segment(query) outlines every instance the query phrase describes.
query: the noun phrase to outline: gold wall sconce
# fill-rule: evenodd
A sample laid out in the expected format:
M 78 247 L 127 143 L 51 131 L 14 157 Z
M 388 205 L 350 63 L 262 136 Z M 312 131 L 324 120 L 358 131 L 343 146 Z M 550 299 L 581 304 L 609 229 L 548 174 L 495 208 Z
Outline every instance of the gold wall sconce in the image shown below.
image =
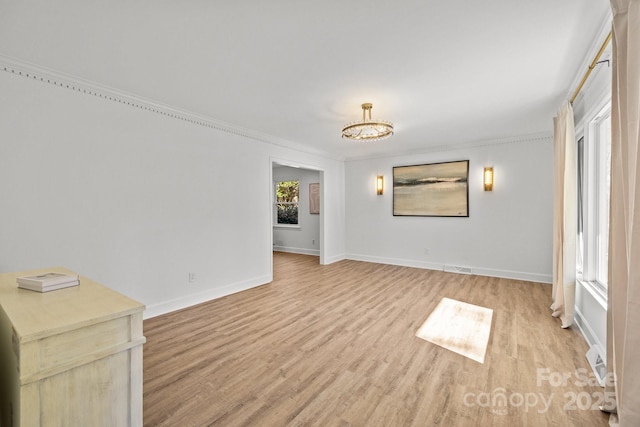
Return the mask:
M 384 182 L 384 178 L 382 175 L 378 175 L 376 179 L 376 194 L 379 195 L 383 195 Z
M 493 189 L 494 177 L 493 167 L 485 167 L 484 170 L 484 180 L 483 178 L 484 186 L 484 190 L 487 191 L 492 191 Z

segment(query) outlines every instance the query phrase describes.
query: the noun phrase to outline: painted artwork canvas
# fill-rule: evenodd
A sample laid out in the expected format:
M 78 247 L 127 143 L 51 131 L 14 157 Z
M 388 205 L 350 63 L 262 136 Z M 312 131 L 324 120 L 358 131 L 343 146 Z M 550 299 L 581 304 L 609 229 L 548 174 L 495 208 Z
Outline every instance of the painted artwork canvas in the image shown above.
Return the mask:
M 460 161 L 393 167 L 393 216 L 426 216 L 469 217 L 468 198 L 468 180 L 469 160 Z
M 320 183 L 309 183 L 309 214 L 320 214 Z

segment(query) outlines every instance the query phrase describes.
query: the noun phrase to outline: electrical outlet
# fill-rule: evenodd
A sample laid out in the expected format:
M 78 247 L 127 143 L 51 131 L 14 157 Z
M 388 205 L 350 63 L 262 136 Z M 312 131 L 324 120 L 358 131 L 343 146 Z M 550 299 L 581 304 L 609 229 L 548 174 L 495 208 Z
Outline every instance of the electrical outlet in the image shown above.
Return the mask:
M 315 239 L 312 239 L 312 245 L 315 245 Z
M 427 248 L 424 249 L 424 254 L 427 255 L 429 255 L 429 249 Z
M 190 272 L 188 276 L 188 279 L 189 283 L 194 283 L 196 280 L 196 274 L 194 272 Z

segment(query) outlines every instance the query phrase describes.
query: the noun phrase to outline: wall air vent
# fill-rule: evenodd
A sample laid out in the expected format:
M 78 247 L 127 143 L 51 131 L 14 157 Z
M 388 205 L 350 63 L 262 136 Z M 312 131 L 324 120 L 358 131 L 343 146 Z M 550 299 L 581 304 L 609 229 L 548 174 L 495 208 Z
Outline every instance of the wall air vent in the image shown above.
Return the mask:
M 607 374 L 607 370 L 605 361 L 603 356 L 604 354 L 601 348 L 597 345 L 592 345 L 588 351 L 586 355 L 589 363 L 598 381 L 600 386 L 605 387 L 605 379 Z

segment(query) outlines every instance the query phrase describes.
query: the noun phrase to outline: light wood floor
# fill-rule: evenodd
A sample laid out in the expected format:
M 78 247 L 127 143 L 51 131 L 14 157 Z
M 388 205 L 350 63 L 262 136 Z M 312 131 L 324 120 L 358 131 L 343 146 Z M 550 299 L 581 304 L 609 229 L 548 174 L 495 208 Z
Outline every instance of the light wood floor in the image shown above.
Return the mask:
M 144 422 L 146 426 L 542 426 L 607 426 L 607 417 L 596 409 L 577 409 L 594 406 L 603 389 L 577 383 L 576 370 L 584 368 L 584 377 L 593 378 L 584 355 L 588 347 L 577 329 L 563 330 L 549 312 L 551 285 L 350 261 L 320 267 L 317 257 L 274 252 L 274 281 L 270 284 L 145 321 L 144 374 Z M 484 365 L 413 336 L 443 296 L 493 309 L 493 324 Z M 539 376 L 536 369 L 547 369 L 553 384 Z M 546 411 L 542 399 L 551 404 Z

